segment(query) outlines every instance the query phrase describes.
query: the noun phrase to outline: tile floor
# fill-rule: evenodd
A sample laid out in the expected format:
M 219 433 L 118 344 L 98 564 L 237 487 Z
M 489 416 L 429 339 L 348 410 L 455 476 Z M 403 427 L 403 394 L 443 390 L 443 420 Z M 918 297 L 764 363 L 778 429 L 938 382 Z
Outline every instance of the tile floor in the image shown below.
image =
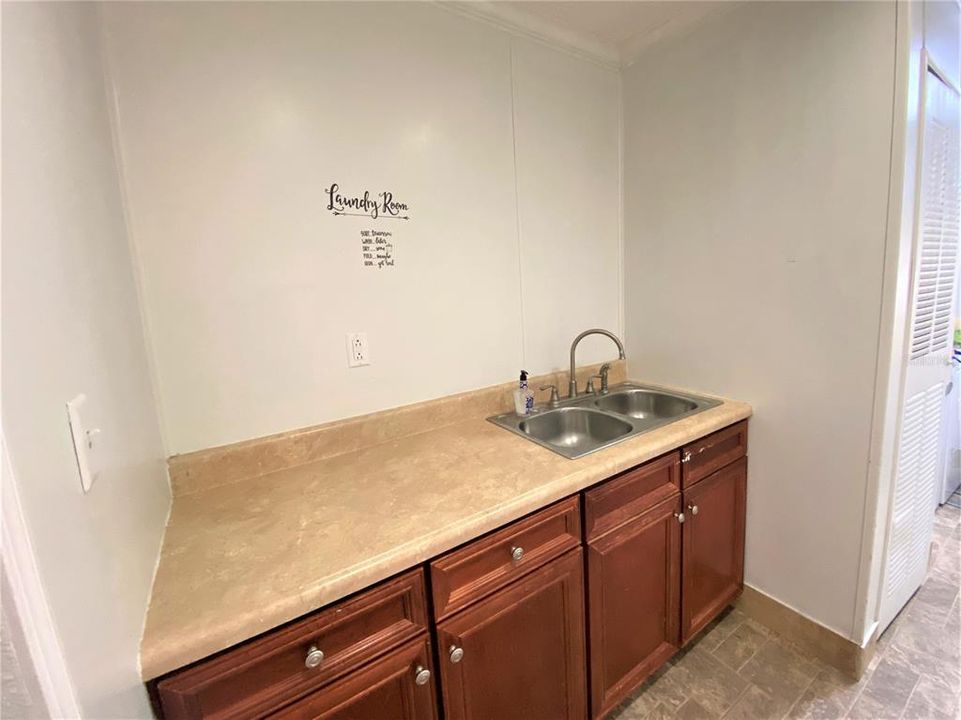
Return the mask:
M 961 600 L 961 510 L 946 505 L 938 510 L 931 566 L 924 585 L 879 640 L 877 651 L 861 681 L 854 682 L 736 609 L 716 621 L 693 644 L 652 677 L 611 716 L 611 720 L 782 720 L 955 720 L 959 715 L 961 688 Z

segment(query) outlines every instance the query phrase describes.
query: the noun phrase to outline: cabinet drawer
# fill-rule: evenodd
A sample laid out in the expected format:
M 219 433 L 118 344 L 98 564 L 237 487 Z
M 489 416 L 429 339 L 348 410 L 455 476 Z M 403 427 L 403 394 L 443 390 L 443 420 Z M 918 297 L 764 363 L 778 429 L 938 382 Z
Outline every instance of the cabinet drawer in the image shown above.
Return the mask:
M 585 511 L 585 532 L 588 542 L 630 520 L 680 491 L 680 466 L 679 456 L 676 451 L 668 455 L 621 474 L 584 493 Z
M 748 421 L 743 421 L 719 431 L 682 448 L 682 487 L 687 488 L 725 466 L 747 454 L 748 430 Z
M 356 596 L 175 674 L 159 682 L 156 688 L 167 720 L 186 718 L 257 718 L 358 667 L 368 660 L 426 631 L 427 621 L 423 571 L 417 569 Z M 324 654 L 317 667 L 308 668 L 305 661 L 312 645 Z
M 361 669 L 269 716 L 271 720 L 404 720 L 435 720 L 437 716 L 434 679 L 429 642 L 425 636 L 371 662 Z
M 450 553 L 432 562 L 430 567 L 434 615 L 439 619 L 446 617 L 567 551 L 580 545 L 580 518 L 578 497 L 564 500 Z

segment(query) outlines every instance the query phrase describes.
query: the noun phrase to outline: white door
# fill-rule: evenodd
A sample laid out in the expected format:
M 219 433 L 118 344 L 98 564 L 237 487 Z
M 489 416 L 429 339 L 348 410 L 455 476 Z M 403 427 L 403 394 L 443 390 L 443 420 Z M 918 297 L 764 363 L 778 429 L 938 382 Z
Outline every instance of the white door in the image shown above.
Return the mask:
M 957 93 L 929 69 L 925 74 L 922 91 L 924 99 L 921 147 L 922 157 L 919 204 L 916 218 L 909 328 L 905 350 L 905 366 L 892 511 L 888 534 L 879 629 L 884 630 L 925 579 L 937 499 L 942 481 L 945 454 L 943 428 L 946 407 L 945 394 L 950 382 L 953 339 L 953 309 L 959 264 L 959 220 L 961 216 L 961 193 L 959 189 L 959 101 Z

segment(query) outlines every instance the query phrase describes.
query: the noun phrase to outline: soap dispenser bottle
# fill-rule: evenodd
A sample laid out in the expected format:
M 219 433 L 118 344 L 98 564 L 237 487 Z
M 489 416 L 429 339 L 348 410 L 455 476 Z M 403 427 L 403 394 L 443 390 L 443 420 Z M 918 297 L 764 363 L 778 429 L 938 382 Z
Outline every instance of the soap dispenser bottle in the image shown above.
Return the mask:
M 518 388 L 513 393 L 514 397 L 515 413 L 518 415 L 528 415 L 533 412 L 534 402 L 534 395 L 529 388 L 527 371 L 523 370 L 520 373 Z

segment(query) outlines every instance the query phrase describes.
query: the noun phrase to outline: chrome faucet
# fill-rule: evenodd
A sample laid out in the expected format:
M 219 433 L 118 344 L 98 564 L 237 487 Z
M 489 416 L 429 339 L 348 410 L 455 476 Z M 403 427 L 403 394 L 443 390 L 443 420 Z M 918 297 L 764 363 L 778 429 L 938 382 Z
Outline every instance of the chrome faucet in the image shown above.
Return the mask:
M 625 353 L 623 345 L 619 338 L 609 331 L 598 328 L 594 328 L 585 331 L 576 336 L 571 346 L 570 357 L 569 397 L 574 399 L 578 394 L 576 377 L 575 356 L 577 346 L 582 339 L 589 335 L 598 334 L 606 336 L 612 340 L 617 346 L 619 353 L 619 359 L 625 359 Z M 602 384 L 602 389 L 606 389 L 606 371 L 604 381 Z

